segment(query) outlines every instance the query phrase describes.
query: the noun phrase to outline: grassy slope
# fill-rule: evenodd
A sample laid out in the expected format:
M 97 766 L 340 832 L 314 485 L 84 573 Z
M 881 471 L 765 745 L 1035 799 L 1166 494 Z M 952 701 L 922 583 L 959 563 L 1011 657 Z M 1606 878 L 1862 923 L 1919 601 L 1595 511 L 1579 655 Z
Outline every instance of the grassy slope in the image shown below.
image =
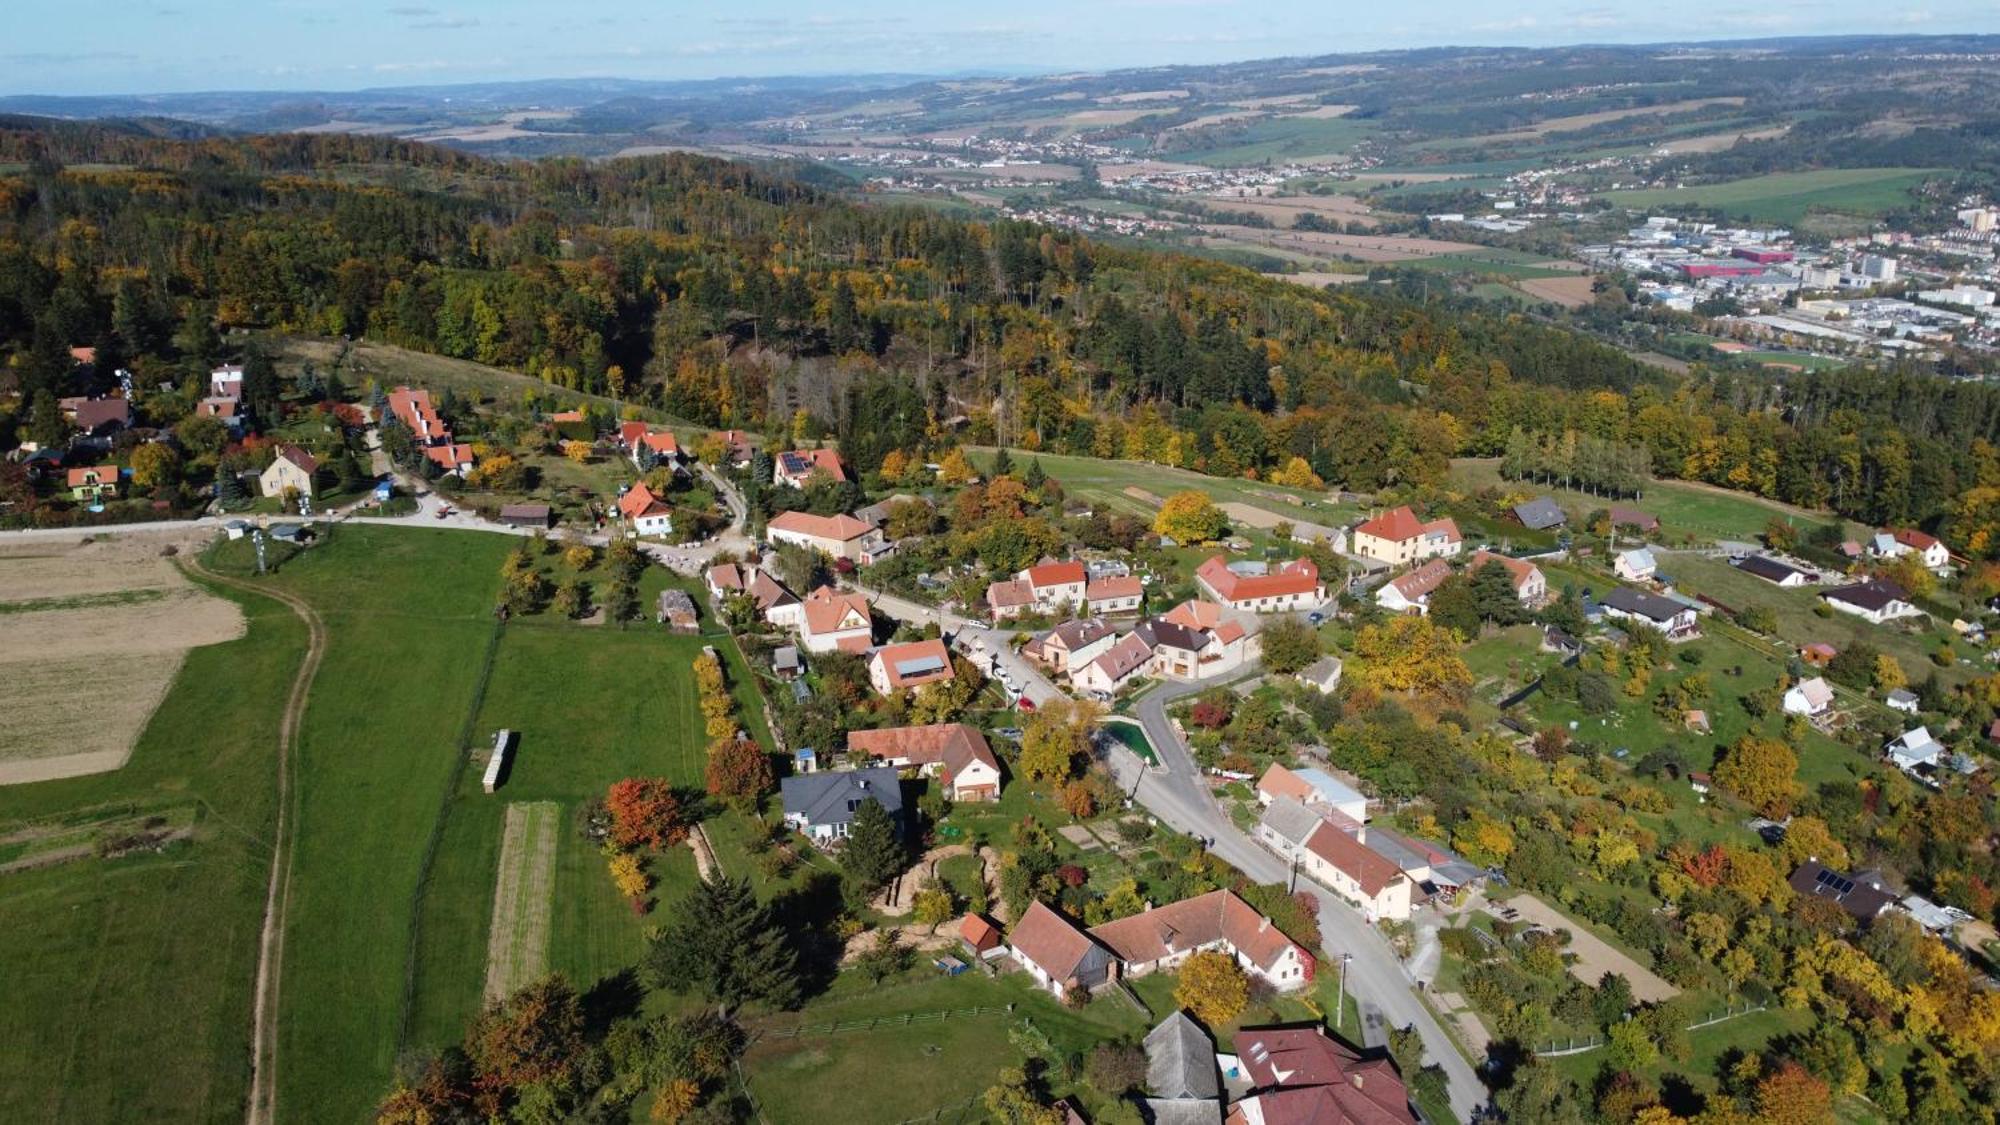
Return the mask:
M 244 605 L 250 630 L 238 641 L 193 650 L 123 770 L 87 777 L 0 790 L 0 829 L 108 804 L 200 809 L 197 837 L 160 855 L 107 861 L 84 860 L 51 869 L 0 877 L 0 961 L 7 965 L 8 997 L 0 1012 L 0 1118 L 19 1121 L 219 1121 L 240 1119 L 248 1074 L 251 990 L 274 806 L 273 761 L 280 711 L 305 645 L 305 626 L 276 601 L 219 591 Z
M 1458 459 L 1452 465 L 1452 483 L 1457 487 L 1470 490 L 1491 486 L 1527 494 L 1552 496 L 1571 516 L 1573 525 L 1591 512 L 1616 504 L 1641 509 L 1661 520 L 1664 540 L 1677 544 L 1690 535 L 1699 542 L 1717 538 L 1747 540 L 1756 538 L 1774 515 L 1787 517 L 1803 532 L 1818 522 L 1833 522 L 1833 514 L 1803 514 L 1784 505 L 1745 493 L 1721 492 L 1681 482 L 1661 480 L 1650 482 L 1641 498 L 1615 500 L 1524 481 L 1508 482 L 1499 477 L 1497 459 Z

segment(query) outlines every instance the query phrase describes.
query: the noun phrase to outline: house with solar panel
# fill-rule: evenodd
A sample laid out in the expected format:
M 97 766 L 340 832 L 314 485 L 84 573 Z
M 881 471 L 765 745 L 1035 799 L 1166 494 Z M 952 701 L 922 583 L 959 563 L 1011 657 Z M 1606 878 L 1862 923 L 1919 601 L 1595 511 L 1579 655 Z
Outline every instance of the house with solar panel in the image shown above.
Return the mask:
M 848 479 L 837 452 L 831 449 L 822 448 L 807 450 L 792 450 L 778 453 L 773 460 L 773 484 L 800 489 L 804 489 L 815 472 L 822 472 L 836 482 Z
M 886 696 L 953 679 L 955 674 L 948 650 L 942 640 L 930 639 L 921 641 L 886 645 L 875 650 L 869 657 L 870 682 L 877 693 Z

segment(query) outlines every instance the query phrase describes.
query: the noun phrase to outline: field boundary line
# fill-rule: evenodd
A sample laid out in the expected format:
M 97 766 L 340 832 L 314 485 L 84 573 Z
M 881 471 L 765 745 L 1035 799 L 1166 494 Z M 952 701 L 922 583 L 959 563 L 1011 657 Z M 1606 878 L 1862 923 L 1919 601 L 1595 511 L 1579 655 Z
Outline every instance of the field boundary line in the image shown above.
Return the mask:
M 247 1125 L 267 1125 L 277 1119 L 277 1014 L 282 973 L 285 922 L 290 899 L 292 866 L 295 854 L 291 837 L 296 830 L 298 792 L 291 779 L 299 752 L 299 734 L 310 691 L 326 647 L 324 622 L 305 598 L 264 584 L 223 576 L 207 568 L 196 556 L 183 557 L 182 566 L 220 585 L 270 598 L 290 608 L 308 627 L 308 642 L 281 717 L 276 776 L 277 797 L 271 859 L 254 988 L 250 1088 L 244 1115 Z
M 410 919 L 405 958 L 405 981 L 398 1014 L 396 1041 L 400 1050 L 408 1045 L 418 983 L 419 948 L 422 930 L 422 907 L 451 806 L 465 773 L 471 747 L 472 733 L 484 701 L 505 623 L 496 618 L 481 660 L 473 692 L 458 734 L 452 769 L 441 794 L 437 812 L 421 858 L 417 878 L 410 895 Z

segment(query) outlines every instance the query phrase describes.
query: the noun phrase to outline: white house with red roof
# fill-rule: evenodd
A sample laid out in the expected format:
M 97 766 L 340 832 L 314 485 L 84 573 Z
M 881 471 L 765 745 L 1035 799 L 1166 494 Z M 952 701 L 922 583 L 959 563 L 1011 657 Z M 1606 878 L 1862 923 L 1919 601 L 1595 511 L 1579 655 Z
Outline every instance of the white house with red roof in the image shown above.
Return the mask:
M 1936 573 L 1948 572 L 1950 565 L 1950 553 L 1943 543 L 1933 536 L 1913 528 L 1899 528 L 1878 533 L 1874 540 L 1873 549 L 1880 558 L 1899 558 L 1907 554 L 1917 554 L 1926 568 Z
M 617 441 L 638 467 L 644 468 L 646 457 L 649 453 L 656 461 L 678 469 L 685 454 L 676 435 L 670 430 L 653 427 L 642 421 L 627 421 L 620 424 Z
M 628 523 L 632 533 L 643 536 L 672 534 L 672 509 L 647 486 L 643 480 L 628 488 L 618 499 L 616 507 L 620 517 Z
M 1084 608 L 1088 584 L 1086 569 L 1082 562 L 1073 560 L 1064 562 L 1048 561 L 1026 568 L 1010 579 L 989 584 L 986 597 L 989 612 L 996 621 L 1008 619 L 1027 612 L 1052 613 Z
M 1254 833 L 1258 841 L 1297 865 L 1299 870 L 1359 908 L 1367 921 L 1409 919 L 1417 893 L 1413 883 L 1396 862 L 1365 844 L 1367 826 L 1333 808 L 1309 805 L 1292 796 L 1280 795 L 1271 798 Z
M 810 593 L 804 601 L 801 628 L 801 644 L 809 652 L 847 651 L 865 653 L 872 647 L 872 617 L 870 604 L 859 594 L 840 592 L 823 585 Z
M 732 595 L 741 594 L 751 597 L 764 621 L 779 627 L 796 628 L 803 622 L 803 602 L 774 576 L 760 566 L 731 562 L 714 565 L 706 572 L 706 582 L 711 598 L 719 605 Z
M 1475 574 L 1490 563 L 1497 563 L 1507 570 L 1518 600 L 1525 606 L 1532 608 L 1541 606 L 1549 598 L 1546 577 L 1535 564 L 1526 560 L 1516 559 L 1483 549 L 1474 552 L 1469 562 L 1468 573 Z
M 783 451 L 773 458 L 773 484 L 803 489 L 815 472 L 822 472 L 835 481 L 846 481 L 848 478 L 837 452 L 829 448 Z
M 869 658 L 869 673 L 871 685 L 880 696 L 915 690 L 927 685 L 951 680 L 956 676 L 949 651 L 942 640 L 933 638 L 919 641 L 885 645 L 873 651 Z
M 881 763 L 902 769 L 915 768 L 924 776 L 938 779 L 946 796 L 954 802 L 998 800 L 1003 779 L 998 761 L 986 739 L 977 729 L 958 722 L 848 732 L 848 750 L 865 754 Z
M 1126 575 L 1091 580 L 1087 583 L 1084 598 L 1086 611 L 1093 615 L 1107 615 L 1138 612 L 1142 606 L 1144 594 L 1144 583 L 1138 576 Z
M 805 547 L 836 559 L 844 559 L 862 565 L 868 565 L 888 555 L 893 548 L 874 526 L 847 513 L 826 516 L 800 511 L 781 512 L 768 522 L 766 532 L 768 539 L 775 543 L 787 543 Z
M 1456 556 L 1462 549 L 1462 537 L 1454 521 L 1448 517 L 1428 522 L 1419 519 L 1409 506 L 1400 506 L 1356 526 L 1353 535 L 1352 553 L 1394 566 L 1399 566 L 1435 557 Z
M 1234 893 L 1223 888 L 1089 928 L 1088 935 L 1113 953 L 1124 977 L 1137 977 L 1175 968 L 1196 952 L 1213 951 L 1229 956 L 1250 976 L 1283 993 L 1303 988 L 1312 982 L 1315 967 L 1312 955 L 1282 932 L 1273 922 Z
M 1072 667 L 1070 679 L 1073 687 L 1080 691 L 1097 694 L 1107 698 L 1144 674 L 1149 668 L 1154 650 L 1136 634 L 1127 634 L 1086 664 Z
M 1453 573 L 1450 563 L 1442 558 L 1433 558 L 1402 575 L 1386 583 L 1376 591 L 1376 601 L 1387 611 L 1398 614 L 1427 614 L 1429 596 Z
M 1201 564 L 1195 574 L 1197 587 L 1208 597 L 1226 608 L 1249 613 L 1289 612 L 1314 608 L 1326 601 L 1326 590 L 1315 564 L 1310 559 L 1297 558 L 1256 573 L 1232 569 L 1222 556 L 1216 555 Z
M 388 412 L 407 429 L 425 457 L 437 465 L 445 474 L 462 473 L 473 466 L 474 456 L 471 446 L 455 442 L 452 433 L 435 408 L 428 391 L 402 386 L 390 392 L 387 397 Z

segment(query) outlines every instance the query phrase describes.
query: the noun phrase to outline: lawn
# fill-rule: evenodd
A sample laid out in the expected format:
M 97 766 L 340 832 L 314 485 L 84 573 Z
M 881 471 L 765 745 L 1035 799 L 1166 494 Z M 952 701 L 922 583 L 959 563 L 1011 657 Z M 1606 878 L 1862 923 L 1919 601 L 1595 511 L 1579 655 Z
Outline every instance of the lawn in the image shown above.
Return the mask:
M 240 1120 L 247 1091 L 252 986 L 274 811 L 273 755 L 282 705 L 305 647 L 306 627 L 276 601 L 215 588 L 243 606 L 250 628 L 239 640 L 192 650 L 125 767 L 114 772 L 0 790 L 0 836 L 37 823 L 98 819 L 108 812 L 155 810 L 195 815 L 195 837 L 160 854 L 108 860 L 89 859 L 0 877 L 0 958 L 8 967 L 9 995 L 0 1016 L 0 1118 L 19 1121 L 113 1121 L 198 1122 Z
M 1206 492 L 1217 503 L 1240 502 L 1298 521 L 1339 526 L 1353 511 L 1327 503 L 1325 492 L 1284 487 L 1257 481 L 1210 476 L 1184 469 L 1138 461 L 1112 460 L 1015 450 L 1009 453 L 1019 471 L 1031 460 L 1039 460 L 1046 474 L 1061 483 L 1068 496 L 1091 503 L 1105 511 L 1152 518 L 1158 508 L 1125 492 L 1129 488 L 1140 489 L 1162 498 L 1189 489 Z M 970 460 L 983 471 L 990 470 L 994 454 L 988 449 L 971 451 Z
M 1684 1076 L 1695 1092 L 1706 1095 L 1718 1089 L 1718 1066 L 1723 1056 L 1736 1048 L 1753 1054 L 1773 1038 L 1803 1029 L 1812 1022 L 1806 1014 L 1778 1008 L 1743 1015 L 1687 1033 L 1692 1055 L 1686 1065 L 1663 1061 L 1643 1070 L 1639 1076 L 1653 1082 L 1668 1074 Z M 1559 1070 L 1588 1089 L 1592 1087 L 1601 1068 L 1607 1066 L 1607 1053 L 1600 1050 L 1556 1057 L 1548 1060 Z
M 1784 172 L 1691 187 L 1614 191 L 1602 195 L 1611 205 L 1643 210 L 1666 207 L 1702 207 L 1754 222 L 1798 223 L 1810 210 L 1829 210 L 1864 216 L 1878 216 L 1911 204 L 1913 189 L 1938 170 L 1893 167 L 1829 169 L 1803 172 Z
M 1661 520 L 1663 537 L 1667 542 L 1702 541 L 1713 539 L 1751 540 L 1759 536 L 1773 516 L 1787 517 L 1802 533 L 1817 524 L 1833 522 L 1837 517 L 1830 513 L 1806 513 L 1756 496 L 1708 488 L 1684 482 L 1656 480 L 1647 485 L 1641 497 L 1617 500 L 1525 481 L 1506 481 L 1500 477 L 1498 459 L 1464 459 L 1452 462 L 1452 484 L 1469 491 L 1491 486 L 1526 494 L 1551 496 L 1571 515 L 1573 524 L 1594 511 L 1610 507 L 1614 503 L 1646 511 Z
M 1228 167 L 1298 160 L 1308 157 L 1330 155 L 1346 151 L 1374 130 L 1372 123 L 1345 118 L 1319 118 L 1291 117 L 1257 121 L 1242 129 L 1228 128 L 1215 135 L 1225 146 L 1174 153 L 1171 158 L 1217 167 Z

